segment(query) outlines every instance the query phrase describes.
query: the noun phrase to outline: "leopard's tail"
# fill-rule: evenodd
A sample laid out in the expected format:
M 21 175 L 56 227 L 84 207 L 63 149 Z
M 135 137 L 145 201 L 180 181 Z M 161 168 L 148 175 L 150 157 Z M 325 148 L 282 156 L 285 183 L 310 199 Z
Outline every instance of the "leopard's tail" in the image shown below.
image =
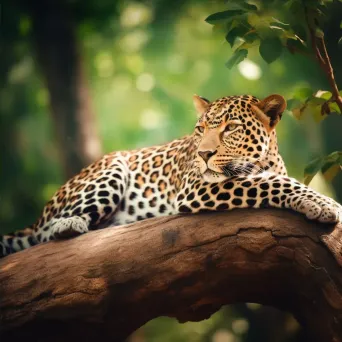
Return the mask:
M 5 235 L 0 235 L 0 258 L 5 256 L 22 250 L 38 244 L 38 242 L 34 235 L 34 227 L 32 226 L 16 232 Z

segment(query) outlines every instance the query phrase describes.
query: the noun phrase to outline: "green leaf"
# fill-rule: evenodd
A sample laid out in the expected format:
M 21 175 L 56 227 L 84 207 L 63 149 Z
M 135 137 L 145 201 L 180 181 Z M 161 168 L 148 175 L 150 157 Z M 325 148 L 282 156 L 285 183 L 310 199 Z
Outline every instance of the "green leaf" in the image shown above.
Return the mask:
M 252 43 L 256 40 L 260 38 L 259 37 L 257 33 L 250 31 L 246 33 L 243 37 L 244 40 L 248 43 Z
M 294 90 L 294 95 L 293 93 L 294 98 L 295 98 L 304 102 L 306 100 L 313 95 L 313 90 L 311 88 L 307 87 L 299 87 Z
M 290 26 L 290 25 L 281 21 L 276 18 L 273 17 L 272 19 L 274 20 L 269 24 L 271 25 L 275 25 L 284 29 L 288 29 Z
M 288 36 L 288 38 L 290 38 L 297 39 L 295 34 L 291 29 L 289 24 L 287 24 L 283 23 L 278 20 L 276 21 L 274 21 L 270 22 L 270 26 L 269 27 L 273 30 L 278 30 L 282 32 L 284 34 L 285 32 Z
M 296 119 L 299 120 L 302 118 L 302 113 L 301 108 L 296 108 L 292 109 L 292 112 Z
M 342 36 L 338 41 L 338 45 L 342 45 Z
M 314 95 L 309 95 L 313 91 L 309 88 L 300 88 L 295 96 L 298 99 L 302 99 L 302 104 L 298 108 L 294 108 L 292 111 L 297 118 L 300 119 L 304 116 L 311 115 L 315 121 L 318 123 L 327 117 L 327 116 L 331 111 L 327 104 L 327 100 L 322 97 L 318 97 Z M 306 98 L 304 97 L 309 96 Z
M 213 14 L 209 16 L 205 19 L 206 22 L 213 25 L 220 23 L 233 18 L 246 12 L 242 10 L 226 10 L 228 11 L 218 12 Z
M 325 102 L 327 102 L 323 99 L 317 98 L 312 97 L 308 102 L 307 108 L 306 109 L 303 114 L 303 115 L 307 114 L 307 113 L 312 115 L 315 122 L 318 123 L 325 119 L 326 118 L 328 113 L 326 108 L 322 107 Z
M 307 36 L 307 28 L 305 24 L 303 23 L 297 23 L 299 22 L 295 23 L 297 24 L 291 25 L 292 30 L 296 33 L 297 37 L 298 36 L 305 40 L 305 39 Z
M 248 54 L 248 50 L 246 49 L 239 49 L 241 50 L 236 50 L 230 58 L 225 64 L 227 68 L 232 69 L 233 66 L 238 64 L 246 58 Z
M 297 100 L 297 105 L 294 106 L 291 110 L 296 119 L 301 120 L 307 107 L 306 103 L 301 102 Z
M 240 43 L 238 47 L 239 51 L 241 49 L 247 49 L 247 50 L 252 47 L 257 46 L 259 44 L 259 40 L 251 41 L 252 42 L 247 42 L 242 39 L 243 43 L 241 45 Z
M 326 98 L 313 96 L 311 88 L 299 88 L 295 91 L 293 99 L 289 100 L 288 109 L 292 111 L 293 114 L 299 121 L 303 116 L 310 115 L 313 117 L 316 122 L 319 122 L 326 118 L 327 116 L 331 111 L 326 104 Z
M 288 9 L 288 10 L 295 19 L 299 18 L 303 19 L 302 15 L 303 15 L 304 10 L 304 6 L 303 5 L 300 1 L 295 1 L 291 0 L 287 2 L 286 1 L 285 7 L 289 8 Z
M 298 39 L 289 38 L 286 42 L 286 45 L 291 54 L 295 53 L 308 54 L 312 52 L 307 48 L 307 47 L 303 41 L 298 37 Z
M 310 162 L 305 168 L 304 171 L 304 184 L 309 185 L 309 184 L 314 177 L 321 169 L 324 163 L 324 159 L 323 157 L 319 157 Z
M 331 98 L 332 94 L 330 91 L 318 90 L 314 95 L 315 97 L 320 98 L 327 100 L 329 100 Z
M 249 30 L 249 28 L 245 26 L 239 26 L 232 29 L 227 33 L 226 38 L 227 42 L 229 43 L 232 48 L 237 37 L 243 37 Z
M 277 36 L 280 38 L 284 45 L 288 45 L 287 46 L 289 49 L 289 45 L 287 41 L 290 39 L 293 40 L 298 41 L 303 45 L 305 45 L 304 41 L 291 29 L 289 28 L 285 29 L 282 27 L 275 25 L 271 25 L 270 28 L 274 32 L 276 32 Z
M 256 27 L 261 21 L 261 20 L 260 16 L 256 13 L 248 13 L 247 18 L 248 23 L 253 27 Z
M 326 100 L 322 98 L 311 96 L 313 97 L 310 97 L 307 103 L 308 105 L 313 106 L 320 106 L 326 102 Z
M 268 27 L 273 30 L 278 30 L 282 32 L 283 32 L 287 31 L 283 28 L 277 25 L 273 24 Z
M 261 41 L 259 49 L 259 52 L 262 58 L 269 64 L 276 60 L 278 58 L 279 58 L 282 52 L 283 47 L 279 38 L 275 37 L 271 38 L 268 38 Z
M 321 171 L 323 175 L 326 180 L 331 181 L 342 168 L 342 151 L 336 151 L 327 156 L 323 157 L 316 158 L 307 165 L 304 171 L 304 184 L 308 185 L 316 174 Z
M 287 101 L 287 108 L 290 112 L 291 111 L 294 109 L 298 108 L 302 105 L 304 104 L 299 100 L 295 98 L 293 98 L 288 100 Z
M 342 153 L 341 151 L 337 151 L 332 153 L 324 158 L 324 163 L 321 170 L 325 179 L 329 181 L 331 181 L 337 174 L 341 169 L 342 171 Z
M 248 2 L 241 2 L 238 6 L 240 9 L 248 11 L 257 11 L 258 9 L 256 5 L 247 3 Z
M 330 182 L 330 181 L 334 180 L 333 179 L 338 173 L 341 169 L 341 167 L 339 164 L 333 163 L 328 163 L 322 167 L 322 172 L 325 179 Z
M 242 0 L 231 0 L 227 1 L 227 4 L 230 9 L 240 9 L 248 11 L 257 11 L 258 9 L 256 5 L 248 3 L 248 1 Z
M 316 123 L 318 123 L 323 120 L 326 116 L 327 115 L 322 115 L 321 109 L 321 105 L 325 102 L 323 99 L 317 99 L 318 101 L 322 100 L 324 102 L 316 104 L 314 99 L 310 98 L 312 99 L 308 100 L 306 104 L 304 109 L 302 111 L 302 116 L 306 116 L 311 115 Z
M 227 28 L 225 24 L 219 23 L 220 24 L 215 24 L 212 29 L 214 34 L 218 36 L 219 37 L 220 37 L 225 34 L 226 34 Z
M 233 47 L 235 41 L 238 37 L 239 36 L 235 33 L 235 29 L 234 29 L 229 32 L 228 33 L 225 38 L 227 42 L 228 42 L 231 47 Z
M 335 112 L 339 114 L 341 114 L 340 108 L 339 107 L 336 102 L 331 102 L 330 104 L 329 102 L 329 107 L 331 111 L 331 112 Z

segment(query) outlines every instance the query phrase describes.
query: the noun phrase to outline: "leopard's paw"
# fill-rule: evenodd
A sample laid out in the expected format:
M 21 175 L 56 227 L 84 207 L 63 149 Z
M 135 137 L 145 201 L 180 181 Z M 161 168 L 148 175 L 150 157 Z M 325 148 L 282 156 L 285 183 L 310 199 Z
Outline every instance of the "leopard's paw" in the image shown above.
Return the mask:
M 302 201 L 298 208 L 298 211 L 304 213 L 308 219 L 312 220 L 316 220 L 323 223 L 336 223 L 341 222 L 342 218 L 342 206 L 336 202 L 329 198 L 316 200 L 306 199 Z
M 88 226 L 85 220 L 78 216 L 71 216 L 73 217 L 63 218 L 53 219 L 51 222 L 51 234 L 54 239 L 58 239 L 69 238 L 88 232 Z
M 342 206 L 335 202 L 331 203 L 323 203 L 321 204 L 322 210 L 321 214 L 319 218 L 319 221 L 325 223 L 337 223 L 342 221 Z

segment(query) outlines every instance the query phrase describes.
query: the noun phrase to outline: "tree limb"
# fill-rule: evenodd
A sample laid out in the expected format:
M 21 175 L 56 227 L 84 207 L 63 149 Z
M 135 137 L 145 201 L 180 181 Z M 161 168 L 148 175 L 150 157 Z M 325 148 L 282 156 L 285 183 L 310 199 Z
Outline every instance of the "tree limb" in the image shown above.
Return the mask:
M 92 232 L 70 240 L 49 242 L 9 256 L 0 261 L 0 340 L 20 341 L 24 338 L 36 341 L 121 341 L 138 328 L 155 317 L 164 316 L 176 317 L 180 322 L 197 321 L 207 318 L 223 305 L 240 302 L 256 302 L 291 311 L 311 336 L 309 341 L 342 341 L 342 290 L 341 225 L 334 227 L 309 222 L 300 215 L 283 210 L 265 210 L 242 209 L 229 212 L 182 216 L 172 216 L 147 220 L 123 227 L 115 227 Z
M 304 10 L 306 20 L 308 27 L 312 48 L 320 67 L 325 74 L 331 88 L 332 98 L 324 104 L 329 108 L 327 103 L 332 102 L 336 102 L 339 109 L 342 114 L 342 98 L 339 93 L 338 87 L 336 83 L 333 69 L 326 47 L 323 33 L 322 31 L 320 37 L 316 35 L 317 26 L 316 26 L 315 21 L 311 16 L 313 15 L 305 5 Z M 325 110 L 325 114 L 330 114 L 330 108 L 329 111 Z M 322 105 L 322 112 L 324 109 Z
M 338 88 L 335 79 L 334 73 L 326 47 L 324 38 L 322 37 L 323 38 L 318 38 L 318 40 L 321 46 L 322 55 L 324 59 L 324 66 L 325 67 L 321 66 L 326 75 L 332 91 L 332 96 L 339 108 L 342 115 L 342 97 L 340 96 Z

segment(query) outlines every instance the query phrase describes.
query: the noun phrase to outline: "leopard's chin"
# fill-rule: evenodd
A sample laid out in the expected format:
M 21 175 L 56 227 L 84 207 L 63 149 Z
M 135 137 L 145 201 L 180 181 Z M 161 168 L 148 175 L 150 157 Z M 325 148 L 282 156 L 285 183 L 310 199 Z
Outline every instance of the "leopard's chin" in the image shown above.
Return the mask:
M 227 178 L 227 176 L 225 174 L 216 172 L 209 169 L 207 169 L 202 175 L 202 177 L 205 182 L 212 183 L 217 183 L 225 181 Z

